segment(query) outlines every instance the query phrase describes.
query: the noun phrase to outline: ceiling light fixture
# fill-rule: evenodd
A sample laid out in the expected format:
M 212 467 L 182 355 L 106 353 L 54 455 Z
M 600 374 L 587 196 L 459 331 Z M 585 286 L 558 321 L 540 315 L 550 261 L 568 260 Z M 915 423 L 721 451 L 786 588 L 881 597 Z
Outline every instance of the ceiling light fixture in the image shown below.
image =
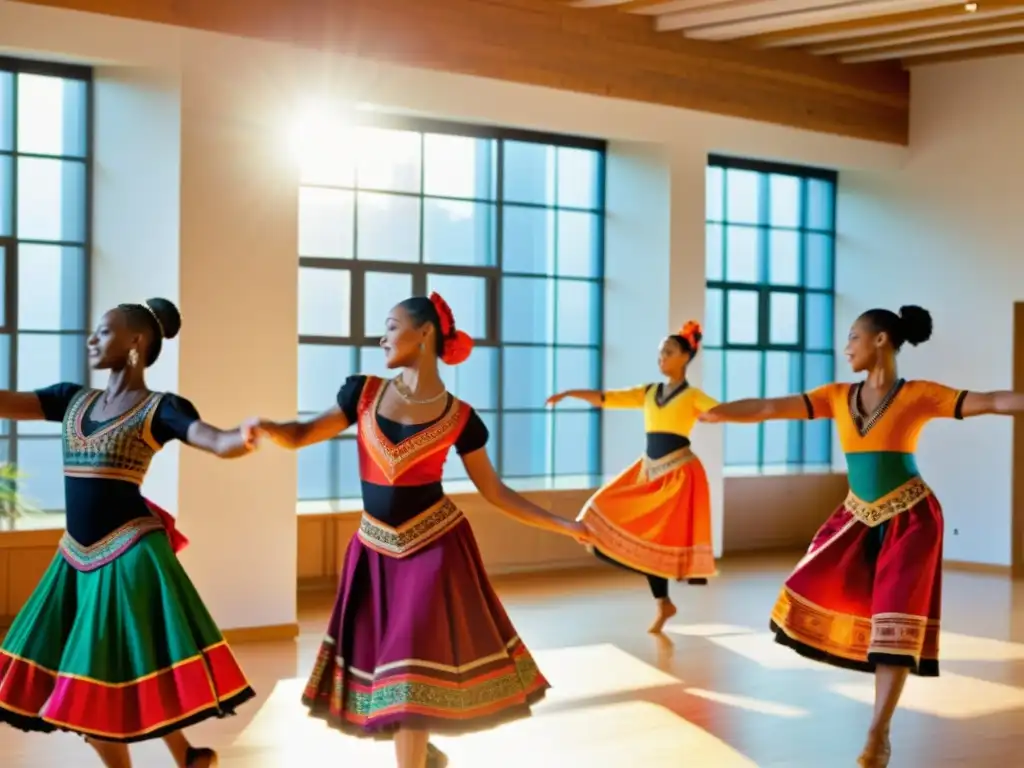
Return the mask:
M 975 13 L 978 9 L 978 2 L 969 2 L 964 5 L 964 10 L 969 13 Z

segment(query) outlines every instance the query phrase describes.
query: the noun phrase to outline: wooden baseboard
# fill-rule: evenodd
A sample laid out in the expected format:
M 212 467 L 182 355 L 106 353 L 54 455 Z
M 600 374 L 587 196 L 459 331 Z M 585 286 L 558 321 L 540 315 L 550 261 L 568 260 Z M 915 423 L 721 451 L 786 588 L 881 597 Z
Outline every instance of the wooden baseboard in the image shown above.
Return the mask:
M 944 560 L 943 566 L 948 570 L 989 575 L 997 575 L 1010 577 L 1011 573 L 1011 566 L 971 562 L 970 561 L 950 560 Z
M 275 642 L 280 641 L 293 640 L 299 636 L 299 623 L 293 623 L 274 625 L 235 628 L 222 630 L 222 634 L 228 643 L 234 645 L 246 643 Z

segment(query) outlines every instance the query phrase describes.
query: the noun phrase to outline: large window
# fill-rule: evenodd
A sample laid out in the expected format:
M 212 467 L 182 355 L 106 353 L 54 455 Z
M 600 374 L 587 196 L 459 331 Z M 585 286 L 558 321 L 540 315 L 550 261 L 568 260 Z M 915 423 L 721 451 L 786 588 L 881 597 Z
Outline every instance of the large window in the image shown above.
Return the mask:
M 332 404 L 342 379 L 355 372 L 388 376 L 378 344 L 389 309 L 402 299 L 436 290 L 449 301 L 459 326 L 475 338 L 476 349 L 467 363 L 441 372 L 451 392 L 475 407 L 490 430 L 489 454 L 502 477 L 550 478 L 598 474 L 600 414 L 587 407 L 544 408 L 545 398 L 557 389 L 601 387 L 604 144 L 596 141 L 422 121 L 376 120 L 374 124 L 311 131 L 304 148 L 299 203 L 299 412 L 307 417 Z M 359 485 L 354 435 L 353 430 L 333 440 L 302 450 L 299 456 L 299 499 L 314 500 L 358 497 Z M 453 456 L 446 466 L 446 480 L 466 479 L 462 464 Z
M 3 284 L 0 293 L 0 389 L 30 390 L 62 381 L 86 382 L 86 357 L 88 278 L 90 143 L 90 73 L 88 69 L 0 58 L 0 265 Z M 63 487 L 60 481 L 62 454 L 59 423 L 0 421 L 0 461 L 15 464 L 26 477 L 25 493 L 37 508 L 63 510 Z
M 836 175 L 832 172 L 738 160 L 712 156 L 706 174 L 706 294 L 705 378 L 709 393 L 723 399 L 774 397 L 802 392 L 834 380 L 834 260 Z M 825 419 L 806 422 L 774 422 L 761 425 L 726 425 L 725 430 L 725 466 L 735 471 L 762 472 L 825 468 L 831 464 L 831 423 Z

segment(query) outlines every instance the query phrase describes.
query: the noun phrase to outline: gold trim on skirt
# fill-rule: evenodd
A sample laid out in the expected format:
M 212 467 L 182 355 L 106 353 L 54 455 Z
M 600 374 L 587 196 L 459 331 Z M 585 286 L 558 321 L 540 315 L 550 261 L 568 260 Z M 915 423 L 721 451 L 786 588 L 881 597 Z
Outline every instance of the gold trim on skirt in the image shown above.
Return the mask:
M 688 446 L 672 452 L 658 459 L 650 459 L 645 453 L 642 459 L 642 480 L 653 481 L 677 469 L 690 461 L 694 460 L 696 456 Z
M 388 525 L 364 512 L 358 533 L 360 540 L 369 548 L 383 555 L 398 558 L 404 558 L 423 548 L 439 538 L 464 519 L 464 514 L 448 497 L 444 498 L 397 528 Z
M 858 498 L 851 489 L 844 503 L 844 508 L 867 526 L 874 527 L 886 522 L 897 515 L 910 509 L 933 492 L 920 477 L 915 477 L 876 501 L 866 502 Z

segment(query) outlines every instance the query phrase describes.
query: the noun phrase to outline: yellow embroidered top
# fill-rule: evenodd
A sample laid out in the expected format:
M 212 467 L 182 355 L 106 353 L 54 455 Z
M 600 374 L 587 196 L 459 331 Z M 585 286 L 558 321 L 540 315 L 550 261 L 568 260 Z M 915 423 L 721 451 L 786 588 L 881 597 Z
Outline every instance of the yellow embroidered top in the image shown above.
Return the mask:
M 602 395 L 603 407 L 609 409 L 643 409 L 647 444 L 647 456 L 652 459 L 661 458 L 671 452 L 690 445 L 689 435 L 700 413 L 707 411 L 716 406 L 718 402 L 698 388 L 685 383 L 663 398 L 663 384 L 648 384 L 626 389 L 604 391 Z
M 855 501 L 875 506 L 901 492 L 911 483 L 922 487 L 926 496 L 928 491 L 921 480 L 914 455 L 921 430 L 930 420 L 938 418 L 962 418 L 961 410 L 966 391 L 953 389 L 933 382 L 899 380 L 871 414 L 865 414 L 860 424 L 854 418 L 862 384 L 837 383 L 827 384 L 803 395 L 809 418 L 831 418 L 835 421 L 842 449 L 846 456 L 851 493 Z

